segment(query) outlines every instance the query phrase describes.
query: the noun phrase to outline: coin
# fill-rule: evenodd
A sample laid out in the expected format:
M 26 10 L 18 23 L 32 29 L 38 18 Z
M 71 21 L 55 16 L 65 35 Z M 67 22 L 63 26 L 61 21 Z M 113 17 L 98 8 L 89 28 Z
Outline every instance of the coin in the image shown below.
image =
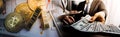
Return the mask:
M 36 8 L 35 11 L 32 11 L 29 7 L 29 5 L 25 2 L 23 3 L 22 3 L 17 6 L 16 5 L 15 12 L 20 14 L 23 15 L 24 22 L 25 28 L 26 30 L 30 30 L 32 26 L 40 14 L 41 10 L 40 8 Z
M 5 20 L 5 27 L 7 31 L 12 32 L 18 32 L 23 28 L 23 24 L 21 23 L 23 23 L 23 19 L 21 15 L 17 13 L 13 12 L 9 14 L 8 14 Z
M 30 29 L 36 20 L 39 16 L 41 12 L 41 9 L 37 8 L 36 11 L 35 11 L 30 19 L 30 21 L 29 19 L 25 26 L 25 29 L 30 30 Z
M 34 12 L 32 11 L 28 8 L 28 4 L 25 2 L 18 4 L 15 9 L 14 12 L 21 14 L 23 17 L 25 22 L 28 22 L 32 16 Z
M 31 10 L 35 11 L 37 8 L 41 6 L 43 8 L 42 6 L 46 5 L 46 0 L 27 0 L 28 6 L 29 6 Z

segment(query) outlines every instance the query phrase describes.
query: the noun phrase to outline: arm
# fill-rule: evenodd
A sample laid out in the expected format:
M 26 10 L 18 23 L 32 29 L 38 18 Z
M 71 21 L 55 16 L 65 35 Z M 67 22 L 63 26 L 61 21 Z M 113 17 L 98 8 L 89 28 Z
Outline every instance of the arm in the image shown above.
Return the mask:
M 105 6 L 101 0 L 101 3 L 99 5 L 97 10 L 99 10 L 95 13 L 94 17 L 93 15 L 92 18 L 88 21 L 90 22 L 94 22 L 96 19 L 104 24 L 105 23 L 105 19 L 107 14 L 106 11 Z
M 105 14 L 104 18 L 106 19 L 107 14 L 104 3 L 101 1 L 101 4 L 98 6 L 99 12 L 103 12 Z

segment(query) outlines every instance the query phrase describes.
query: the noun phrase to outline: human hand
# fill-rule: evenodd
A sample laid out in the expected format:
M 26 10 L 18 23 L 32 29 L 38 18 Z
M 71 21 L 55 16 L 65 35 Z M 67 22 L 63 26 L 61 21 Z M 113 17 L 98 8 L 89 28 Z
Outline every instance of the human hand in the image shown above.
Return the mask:
M 71 16 L 66 16 L 63 18 L 63 22 L 66 24 L 71 24 L 75 22 L 74 18 Z
M 96 20 L 97 20 L 104 24 L 105 22 L 105 17 L 104 19 L 105 15 L 103 12 L 99 12 L 97 13 L 93 16 L 91 18 L 89 21 L 91 23 L 95 21 Z

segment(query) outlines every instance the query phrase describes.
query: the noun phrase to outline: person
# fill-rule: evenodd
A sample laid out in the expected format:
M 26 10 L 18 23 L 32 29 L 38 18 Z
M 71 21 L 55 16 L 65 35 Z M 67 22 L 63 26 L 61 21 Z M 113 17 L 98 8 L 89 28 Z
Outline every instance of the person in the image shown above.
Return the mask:
M 107 14 L 104 3 L 103 4 L 102 0 L 85 0 L 89 3 L 87 4 L 91 6 L 87 8 L 91 8 L 89 9 L 88 10 L 88 14 L 91 16 L 93 17 L 89 20 L 89 22 L 93 22 L 97 20 L 98 21 L 99 21 L 104 24 L 105 22 L 105 21 Z
M 79 1 L 73 0 L 72 1 L 68 1 L 68 4 L 66 9 L 69 11 L 69 14 L 63 15 L 59 17 L 60 19 L 63 23 L 62 27 L 62 31 L 63 31 L 65 35 L 64 34 L 65 37 L 69 36 L 67 37 L 72 36 L 82 36 L 87 35 L 84 37 L 88 37 L 92 35 L 92 33 L 88 33 L 82 32 L 78 30 L 77 30 L 70 26 L 72 24 L 76 22 L 82 18 L 80 17 L 83 17 L 87 15 L 90 15 L 91 17 L 89 21 L 91 23 L 95 21 L 99 21 L 104 24 L 105 22 L 106 17 L 107 15 L 104 3 L 100 0 L 86 0 L 78 2 Z M 78 35 L 75 34 L 80 34 Z M 76 2 L 77 2 L 77 3 L 76 4 Z M 93 32 L 93 34 L 94 34 L 94 33 Z
M 104 24 L 105 22 L 106 17 L 107 15 L 104 3 L 100 0 L 87 0 L 80 2 L 79 3 L 79 4 L 74 3 L 79 1 L 72 0 L 72 1 L 71 3 L 70 1 L 71 5 L 70 7 L 69 5 L 69 1 L 66 9 L 69 11 L 70 11 L 70 13 L 66 15 L 61 16 L 62 19 L 59 20 L 62 20 L 63 23 L 66 24 L 70 25 L 76 22 L 82 18 L 80 17 L 82 17 L 88 14 L 89 16 L 90 14 L 91 18 L 89 21 L 91 23 L 95 21 L 99 21 Z M 71 8 L 72 9 L 70 9 L 70 8 Z
M 60 19 L 63 23 L 64 24 L 69 24 L 69 25 L 73 23 L 79 21 L 77 20 L 81 20 L 79 19 L 84 15 L 83 10 L 84 12 L 84 6 L 86 2 L 84 1 L 78 0 L 80 1 L 74 0 L 68 0 L 67 7 L 66 8 L 69 12 L 69 14 L 63 15 L 59 17 Z M 77 3 L 76 4 L 76 2 L 77 2 Z

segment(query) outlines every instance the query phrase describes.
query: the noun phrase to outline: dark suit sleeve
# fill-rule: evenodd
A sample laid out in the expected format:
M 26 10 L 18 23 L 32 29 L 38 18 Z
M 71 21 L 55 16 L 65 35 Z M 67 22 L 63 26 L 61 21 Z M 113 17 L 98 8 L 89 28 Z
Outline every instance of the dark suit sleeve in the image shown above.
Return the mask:
M 83 11 L 84 10 L 85 2 L 84 0 L 82 3 L 81 1 L 77 7 L 77 11 L 81 11 L 82 10 Z
M 98 7 L 99 11 L 105 11 L 105 6 L 103 2 L 101 0 L 101 2 Z
M 101 1 L 99 2 L 101 2 L 98 7 L 98 12 L 103 11 L 104 11 L 105 15 L 105 20 L 107 15 L 107 14 L 104 3 Z

